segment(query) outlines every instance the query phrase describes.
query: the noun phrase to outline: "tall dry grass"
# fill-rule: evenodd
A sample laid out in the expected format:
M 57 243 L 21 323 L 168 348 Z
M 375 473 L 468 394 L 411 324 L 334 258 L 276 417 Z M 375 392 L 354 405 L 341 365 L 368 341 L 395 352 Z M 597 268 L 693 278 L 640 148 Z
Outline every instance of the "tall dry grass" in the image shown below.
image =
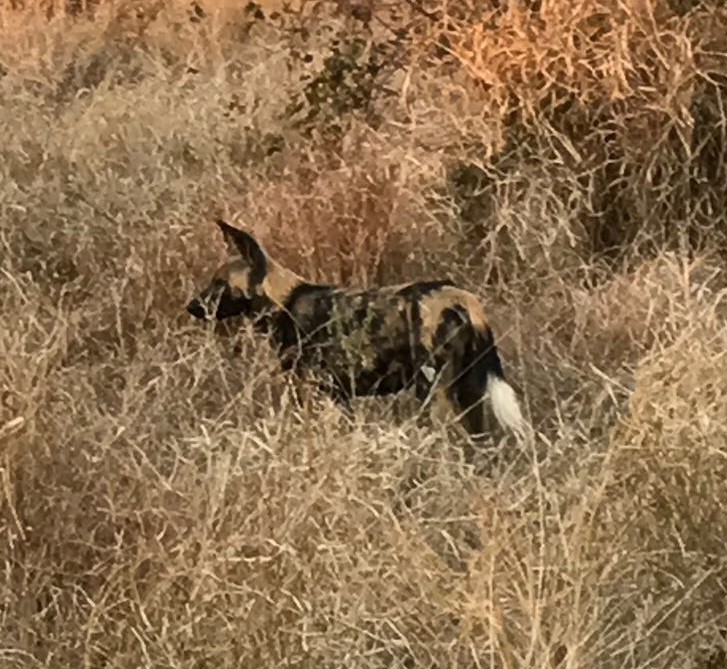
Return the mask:
M 401 3 L 300 3 L 288 12 L 229 1 L 129 3 L 26 0 L 1 5 L 0 62 L 0 667 L 520 667 L 717 669 L 725 663 L 727 368 L 725 250 L 725 103 L 727 15 L 717 2 L 650 1 Z M 537 433 L 532 444 L 519 445 L 493 425 L 491 441 L 471 467 L 462 462 L 462 434 L 455 426 L 420 418 L 412 398 L 361 401 L 352 423 L 323 397 L 280 376 L 270 351 L 241 324 L 206 328 L 188 318 L 183 306 L 223 253 L 211 219 L 220 213 L 253 229 L 276 256 L 312 279 L 368 284 L 448 275 L 477 293 L 487 305 L 506 363 Z

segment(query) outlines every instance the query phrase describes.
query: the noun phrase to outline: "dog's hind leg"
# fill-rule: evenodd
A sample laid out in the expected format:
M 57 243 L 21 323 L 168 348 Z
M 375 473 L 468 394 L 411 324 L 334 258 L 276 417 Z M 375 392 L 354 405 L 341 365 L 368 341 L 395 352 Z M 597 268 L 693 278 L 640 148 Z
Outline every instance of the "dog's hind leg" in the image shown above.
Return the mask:
M 486 379 L 473 378 L 465 374 L 465 378 L 459 381 L 454 390 L 454 402 L 462 423 L 466 430 L 474 440 L 481 440 L 485 435 L 485 418 L 483 405 L 486 389 Z

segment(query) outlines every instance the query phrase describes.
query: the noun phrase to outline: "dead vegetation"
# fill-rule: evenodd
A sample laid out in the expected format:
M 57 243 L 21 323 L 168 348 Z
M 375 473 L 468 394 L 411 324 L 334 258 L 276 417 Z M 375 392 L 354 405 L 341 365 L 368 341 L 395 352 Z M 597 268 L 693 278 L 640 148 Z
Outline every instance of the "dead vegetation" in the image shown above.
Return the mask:
M 292 9 L 225 1 L 131 3 L 12 0 L 0 14 L 0 667 L 520 667 L 717 669 L 725 664 L 727 369 L 725 326 L 727 14 L 718 2 L 609 0 L 520 2 L 299 3 Z M 487 304 L 510 376 L 524 398 L 538 437 L 524 448 L 493 427 L 491 449 L 473 469 L 461 462 L 460 432 L 416 419 L 412 403 L 364 401 L 354 425 L 309 388 L 291 389 L 269 352 L 242 327 L 203 328 L 182 307 L 223 252 L 211 218 L 221 213 L 253 229 L 280 260 L 313 279 L 369 284 L 448 275 L 475 291 Z

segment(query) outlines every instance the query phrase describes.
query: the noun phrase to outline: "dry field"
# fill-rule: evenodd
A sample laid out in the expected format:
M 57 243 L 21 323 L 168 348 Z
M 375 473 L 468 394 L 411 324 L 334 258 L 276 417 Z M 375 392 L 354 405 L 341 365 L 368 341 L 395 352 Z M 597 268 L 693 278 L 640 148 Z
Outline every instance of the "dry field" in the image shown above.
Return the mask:
M 716 669 L 727 666 L 727 254 L 727 14 L 720 1 L 674 0 L 310 2 L 280 15 L 236 1 L 2 0 L 0 20 L 0 668 L 305 668 Z M 223 255 L 213 218 L 220 214 L 255 231 L 278 258 L 307 277 L 365 285 L 448 275 L 479 294 L 488 307 L 506 366 L 536 433 L 523 445 L 492 423 L 491 441 L 470 467 L 462 459 L 462 432 L 421 415 L 410 398 L 360 401 L 354 423 L 312 390 L 300 387 L 297 403 L 268 349 L 241 324 L 206 326 L 186 315 L 183 307 Z

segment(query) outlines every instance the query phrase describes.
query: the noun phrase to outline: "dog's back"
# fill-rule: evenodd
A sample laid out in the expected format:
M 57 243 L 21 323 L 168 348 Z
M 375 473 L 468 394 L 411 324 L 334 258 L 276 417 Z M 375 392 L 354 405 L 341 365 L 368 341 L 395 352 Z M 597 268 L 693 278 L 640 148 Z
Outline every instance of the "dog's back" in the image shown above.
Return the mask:
M 453 284 L 447 281 L 407 284 L 368 290 L 349 290 L 333 286 L 301 285 L 290 295 L 279 318 L 276 336 L 287 366 L 300 366 L 319 370 L 332 377 L 346 395 L 385 395 L 398 392 L 415 384 L 422 368 L 429 363 L 430 351 L 425 343 L 427 319 L 422 313 L 422 306 L 428 295 Z

